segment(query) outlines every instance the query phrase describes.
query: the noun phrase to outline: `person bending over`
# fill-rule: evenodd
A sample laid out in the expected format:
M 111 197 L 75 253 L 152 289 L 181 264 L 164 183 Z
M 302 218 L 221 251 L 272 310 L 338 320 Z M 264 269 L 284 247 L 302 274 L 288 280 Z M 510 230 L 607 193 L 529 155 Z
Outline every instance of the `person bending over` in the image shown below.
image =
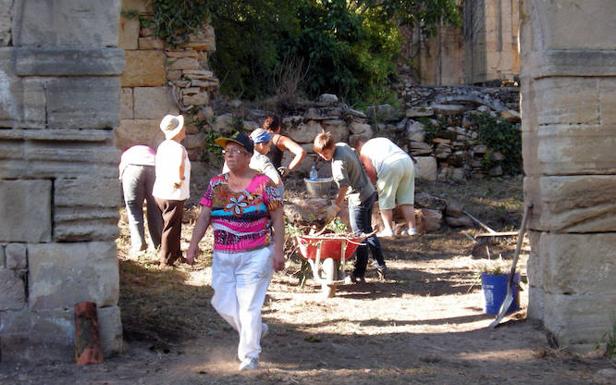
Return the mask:
M 337 207 L 341 209 L 346 196 L 348 200 L 349 216 L 353 232 L 368 234 L 373 232 L 371 220 L 372 209 L 377 195 L 375 190 L 364 170 L 358 156 L 350 146 L 344 143 L 335 143 L 332 136 L 329 132 L 323 132 L 315 137 L 313 145 L 314 151 L 322 158 L 327 161 L 331 161 L 332 175 L 335 182 L 339 189 L 335 202 Z M 352 281 L 364 281 L 364 277 L 368 260 L 368 247 L 378 265 L 377 269 L 384 275 L 386 269 L 386 265 L 378 238 L 373 235 L 366 239 L 356 252 L 355 268 L 351 277 Z
M 415 172 L 413 159 L 390 140 L 386 138 L 375 138 L 368 140 L 364 137 L 360 136 L 352 143 L 359 155 L 360 160 L 372 182 L 376 183 L 380 213 L 385 227 L 376 236 L 381 237 L 394 237 L 393 209 L 399 205 L 408 227 L 402 234 L 412 236 L 416 234 L 416 226 L 414 210 L 414 182 Z
M 297 143 L 290 138 L 280 134 L 282 126 L 279 116 L 271 115 L 265 118 L 263 123 L 262 128 L 271 132 L 273 136 L 272 139 L 272 147 L 269 153 L 269 157 L 273 165 L 279 172 L 282 177 L 286 177 L 290 172 L 297 169 L 306 156 L 307 152 Z M 285 151 L 291 152 L 294 156 L 288 167 L 282 167 L 282 160 Z

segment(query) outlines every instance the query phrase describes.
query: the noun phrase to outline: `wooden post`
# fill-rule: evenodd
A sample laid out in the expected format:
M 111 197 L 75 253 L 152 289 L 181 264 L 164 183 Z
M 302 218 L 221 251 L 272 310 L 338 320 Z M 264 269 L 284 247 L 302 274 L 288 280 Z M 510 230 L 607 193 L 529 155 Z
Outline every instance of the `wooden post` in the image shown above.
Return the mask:
M 99 335 L 96 304 L 92 302 L 82 302 L 75 305 L 74 309 L 75 313 L 75 360 L 78 365 L 83 365 L 94 364 L 103 362 L 103 355 Z

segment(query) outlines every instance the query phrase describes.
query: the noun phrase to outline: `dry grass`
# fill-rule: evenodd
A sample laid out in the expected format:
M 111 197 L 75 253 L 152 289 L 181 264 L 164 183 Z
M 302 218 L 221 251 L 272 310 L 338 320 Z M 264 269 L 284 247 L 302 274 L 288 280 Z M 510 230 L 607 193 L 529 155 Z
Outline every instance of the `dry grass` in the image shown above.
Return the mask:
M 207 303 L 212 293 L 210 287 L 206 285 L 211 264 L 211 231 L 200 242 L 201 257 L 194 266 L 181 265 L 172 269 L 159 267 L 155 252 L 149 251 L 136 258 L 128 258 L 129 239 L 125 213 L 122 209 L 120 224 L 120 236 L 117 241 L 119 251 L 121 280 L 121 306 L 126 337 L 130 340 L 149 340 L 173 344 L 203 334 L 214 324 L 220 327 L 224 324 Z M 470 212 L 499 231 L 517 228 L 522 205 L 521 178 L 498 180 L 481 180 L 462 185 L 439 182 L 417 185 L 417 191 L 424 191 L 448 200 L 457 200 Z M 444 260 L 456 256 L 469 256 L 474 244 L 463 232 L 472 234 L 483 230 L 473 229 L 449 229 L 445 227 L 438 232 L 414 238 L 412 249 L 405 240 L 383 243 L 388 259 Z M 476 284 L 477 274 L 482 270 L 476 262 L 469 261 L 465 272 L 460 271 L 451 274 L 464 274 L 463 282 L 455 284 L 463 291 L 472 289 Z M 199 210 L 197 206 L 185 209 L 182 235 L 183 249 L 187 247 Z M 287 264 L 285 271 L 287 285 L 296 286 L 300 282 L 296 277 L 301 268 L 298 258 L 292 258 Z M 501 249 L 511 254 L 514 239 L 495 240 L 492 246 L 497 255 Z M 444 285 L 428 285 L 426 290 L 445 290 Z M 317 288 L 289 288 L 290 291 L 317 290 Z M 351 261 L 345 269 L 352 270 Z M 369 276 L 377 277 L 372 271 Z M 288 184 L 297 188 L 298 184 Z
M 431 183 L 427 182 L 419 183 L 416 187 L 416 191 L 423 191 L 442 198 L 448 201 L 453 200 L 460 202 L 467 211 L 497 231 L 517 230 L 522 217 L 523 206 L 522 176 L 517 177 L 484 179 L 471 180 L 464 184 L 449 182 L 441 182 Z
M 122 235 L 118 240 L 121 271 L 121 306 L 124 325 L 129 342 L 129 351 L 100 365 L 84 368 L 69 364 L 0 370 L 0 383 L 63 385 L 69 383 L 98 384 L 167 384 L 276 385 L 280 384 L 335 385 L 384 384 L 391 385 L 424 384 L 474 384 L 521 383 L 530 385 L 588 383 L 597 370 L 607 366 L 602 357 L 574 359 L 548 347 L 542 327 L 525 319 L 524 310 L 495 330 L 488 328 L 492 318 L 482 313 L 483 298 L 477 279 L 479 271 L 468 254 L 474 243 L 463 232 L 481 231 L 476 229 L 442 229 L 438 232 L 405 239 L 383 241 L 389 272 L 385 280 L 379 280 L 373 270 L 369 270 L 366 284 L 340 286 L 334 298 L 323 301 L 319 289 L 311 281 L 303 288 L 291 274 L 297 266 L 290 264 L 285 272 L 275 274 L 263 311 L 264 319 L 270 326 L 270 333 L 262 342 L 261 369 L 253 373 L 238 373 L 236 357 L 237 335 L 214 311 L 208 303 L 212 293 L 208 285 L 211 279 L 210 259 L 203 257 L 195 267 L 181 266 L 171 269 L 159 269 L 152 252 L 133 259 L 126 258 L 127 240 L 125 222 L 121 222 Z M 456 198 L 472 213 L 499 230 L 517 227 L 521 209 L 521 180 L 480 181 L 470 186 L 437 183 L 417 188 L 449 199 Z M 192 207 L 187 212 L 183 235 L 185 247 L 197 212 Z M 207 235 L 200 246 L 206 251 L 212 241 Z M 512 241 L 503 241 L 503 248 L 513 249 Z M 521 299 L 523 308 L 527 297 L 523 293 Z

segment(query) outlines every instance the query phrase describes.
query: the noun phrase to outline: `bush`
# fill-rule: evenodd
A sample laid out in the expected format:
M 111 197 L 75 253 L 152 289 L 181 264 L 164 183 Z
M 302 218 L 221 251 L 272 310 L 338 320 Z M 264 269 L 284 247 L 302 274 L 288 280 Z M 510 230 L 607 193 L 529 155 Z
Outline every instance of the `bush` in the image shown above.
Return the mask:
M 495 118 L 486 113 L 474 114 L 472 120 L 477 124 L 478 138 L 479 142 L 487 146 L 489 150 L 485 155 L 481 165 L 485 168 L 489 168 L 492 166 L 491 155 L 492 152 L 499 152 L 504 155 L 504 159 L 501 164 L 503 168 L 504 173 L 512 175 L 519 174 L 522 170 L 522 145 L 520 128 L 518 124 L 509 123 L 505 120 L 499 118 Z

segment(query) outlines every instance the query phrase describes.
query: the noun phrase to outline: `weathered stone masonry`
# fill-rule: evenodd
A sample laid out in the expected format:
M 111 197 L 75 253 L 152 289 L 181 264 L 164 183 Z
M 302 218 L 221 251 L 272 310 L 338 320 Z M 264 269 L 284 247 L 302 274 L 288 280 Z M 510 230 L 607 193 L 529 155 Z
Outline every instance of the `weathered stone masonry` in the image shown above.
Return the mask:
M 143 0 L 123 0 L 119 29 L 119 46 L 125 50 L 126 64 L 121 79 L 121 94 L 120 125 L 115 131 L 115 146 L 121 149 L 137 144 L 146 144 L 156 148 L 164 139 L 159 127 L 160 121 L 165 114 L 182 112 L 186 118 L 187 137 L 183 142 L 192 160 L 199 160 L 205 139 L 205 132 L 192 121 L 191 116 L 197 114 L 211 117 L 210 98 L 218 89 L 219 83 L 213 72 L 208 69 L 208 57 L 216 50 L 214 28 L 206 24 L 199 32 L 191 34 L 186 42 L 178 47 L 172 47 L 155 37 L 152 29 L 147 21 L 152 19 L 153 13 L 151 1 Z
M 531 219 L 531 254 L 528 270 L 530 284 L 529 317 L 541 319 L 548 330 L 555 335 L 561 346 L 581 351 L 595 348 L 615 322 L 616 298 L 616 94 L 616 6 L 612 0 L 560 1 L 525 0 L 521 10 L 522 64 L 522 122 L 526 201 L 534 204 Z
M 2 361 L 61 359 L 71 360 L 74 340 L 73 305 L 81 301 L 97 302 L 102 343 L 106 355 L 122 349 L 122 329 L 118 304 L 119 280 L 115 243 L 120 197 L 117 175 L 118 152 L 113 146 L 112 128 L 119 126 L 120 77 L 124 64 L 124 52 L 118 46 L 118 27 L 120 0 L 97 1 L 79 0 L 0 0 L 0 219 L 0 352 Z

